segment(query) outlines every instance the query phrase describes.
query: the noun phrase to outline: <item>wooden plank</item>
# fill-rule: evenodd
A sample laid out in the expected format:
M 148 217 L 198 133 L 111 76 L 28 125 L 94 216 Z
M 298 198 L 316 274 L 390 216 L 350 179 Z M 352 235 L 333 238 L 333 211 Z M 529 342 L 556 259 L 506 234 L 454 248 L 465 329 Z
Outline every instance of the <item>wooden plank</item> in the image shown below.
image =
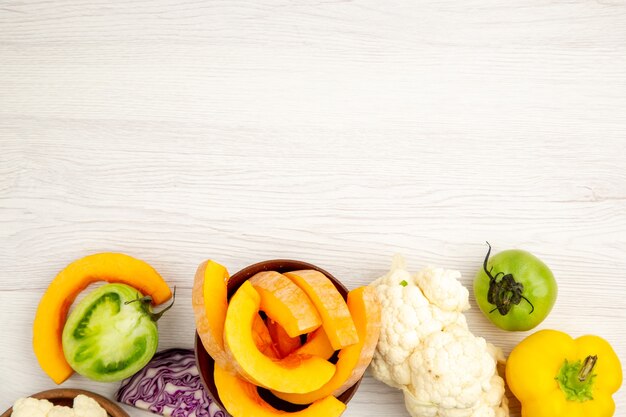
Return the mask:
M 119 250 L 149 261 L 180 291 L 178 305 L 161 323 L 161 347 L 192 346 L 193 321 L 188 299 L 195 266 L 208 257 L 224 263 L 232 272 L 259 260 L 284 257 L 310 261 L 332 272 L 350 287 L 366 284 L 385 272 L 394 253 L 404 253 L 414 271 L 429 264 L 460 270 L 468 287 L 481 263 L 487 239 L 498 249 L 521 247 L 536 253 L 552 267 L 560 285 L 558 304 L 542 327 L 562 329 L 576 335 L 593 332 L 610 340 L 621 358 L 626 358 L 626 280 L 626 138 L 626 5 L 620 2 L 495 1 L 491 0 L 402 2 L 238 0 L 223 2 L 57 0 L 51 2 L 4 2 L 0 8 L 0 265 L 0 370 L 0 411 L 9 406 L 15 397 L 53 386 L 38 368 L 30 344 L 30 329 L 37 302 L 51 278 L 71 260 L 98 251 Z M 401 394 L 367 377 L 345 416 L 406 415 Z M 473 331 L 509 351 L 527 334 L 499 332 L 480 314 L 473 300 L 468 320 Z M 117 385 L 92 383 L 76 377 L 65 383 L 112 395 Z M 625 390 L 615 396 L 619 416 L 626 408 Z

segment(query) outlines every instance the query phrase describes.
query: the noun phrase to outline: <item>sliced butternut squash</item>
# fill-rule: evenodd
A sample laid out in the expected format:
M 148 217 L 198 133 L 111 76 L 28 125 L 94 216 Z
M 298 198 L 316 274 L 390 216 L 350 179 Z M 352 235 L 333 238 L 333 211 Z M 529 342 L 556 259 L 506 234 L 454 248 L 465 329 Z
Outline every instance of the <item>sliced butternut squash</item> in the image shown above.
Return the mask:
M 227 309 L 227 283 L 229 276 L 227 269 L 223 266 L 211 260 L 207 260 L 199 265 L 195 275 L 192 293 L 192 301 L 197 331 L 204 347 L 215 362 L 225 369 L 233 370 L 229 357 L 224 349 L 223 337 L 224 325 Z
M 319 327 L 322 324 L 321 319 L 315 307 L 305 292 L 284 275 L 274 271 L 264 271 L 256 274 L 249 280 L 261 297 L 261 310 L 265 312 L 269 318 L 279 323 L 287 332 L 290 337 L 296 337 L 302 334 L 308 333 Z
M 303 356 L 291 355 L 279 361 L 273 360 L 259 351 L 254 342 L 251 329 L 260 307 L 260 296 L 249 281 L 245 281 L 231 299 L 228 307 L 224 329 L 224 338 L 226 351 L 233 360 L 236 370 L 249 381 L 259 386 L 284 392 L 297 393 L 304 393 L 318 389 L 328 382 L 335 372 L 335 366 L 323 359 L 312 356 Z
M 255 344 L 259 350 L 265 355 L 271 358 L 276 359 L 282 358 L 278 350 L 267 326 L 261 317 L 257 314 L 253 321 L 252 334 Z
M 267 417 L 282 416 L 286 417 L 290 416 L 295 417 L 338 417 L 342 414 L 346 407 L 344 403 L 331 396 L 325 398 L 312 404 L 307 408 L 301 411 L 291 413 L 275 409 L 263 400 L 259 395 L 256 386 L 236 375 L 230 373 L 219 366 L 215 366 L 214 375 L 214 380 L 222 403 L 230 415 L 234 417 Z
M 168 300 L 172 295 L 170 289 L 158 272 L 145 262 L 127 255 L 119 253 L 98 253 L 80 259 L 71 263 L 57 275 L 51 283 L 40 301 L 33 324 L 33 346 L 35 354 L 42 368 L 55 383 L 59 384 L 66 380 L 74 372 L 64 357 L 61 337 L 68 310 L 78 294 L 90 284 L 99 281 L 122 283 L 132 286 L 143 294 L 152 296 L 153 305 L 158 305 Z
M 369 286 L 365 286 L 352 290 L 348 295 L 348 299 L 347 304 L 357 328 L 359 336 L 359 342 L 353 350 L 354 352 L 347 352 L 346 355 L 355 354 L 360 345 L 360 351 L 357 363 L 347 380 L 337 389 L 332 394 L 336 396 L 339 396 L 353 385 L 363 376 L 373 357 L 380 333 L 381 325 L 381 306 L 375 289 Z
M 359 340 L 357 344 L 346 347 L 339 352 L 335 373 L 332 379 L 320 389 L 309 393 L 301 394 L 289 394 L 272 391 L 278 398 L 297 404 L 308 404 L 330 395 L 338 396 L 345 391 L 360 379 L 371 361 L 380 332 L 381 311 L 374 287 L 364 286 L 351 291 L 348 296 L 348 307 L 354 319 L 358 332 Z
M 300 270 L 283 274 L 289 278 L 308 295 L 320 314 L 322 319 L 322 325 L 334 350 L 338 350 L 354 344 L 358 342 L 358 336 L 356 328 L 345 301 L 332 282 L 323 273 L 313 270 Z
M 282 359 L 293 352 L 301 346 L 301 341 L 299 336 L 294 337 L 290 337 L 281 325 L 271 319 L 268 319 L 267 328 L 274 346 Z
M 301 355 L 308 355 L 317 356 L 326 359 L 331 358 L 335 352 L 323 328 L 318 328 L 307 336 L 307 340 L 300 348 L 296 349 L 294 353 Z

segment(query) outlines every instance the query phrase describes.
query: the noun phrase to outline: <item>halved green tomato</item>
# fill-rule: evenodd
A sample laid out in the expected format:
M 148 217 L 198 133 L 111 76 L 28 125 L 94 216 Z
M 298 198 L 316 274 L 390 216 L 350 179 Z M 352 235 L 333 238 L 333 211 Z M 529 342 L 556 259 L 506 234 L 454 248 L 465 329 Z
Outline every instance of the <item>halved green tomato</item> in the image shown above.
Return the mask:
M 93 380 L 106 382 L 122 380 L 132 375 L 145 366 L 155 354 L 158 343 L 158 332 L 156 322 L 169 307 L 157 314 L 152 312 L 150 306 L 151 297 L 145 297 L 134 288 L 124 284 L 106 284 L 88 294 L 75 308 L 69 316 L 63 329 L 62 340 L 64 354 L 69 364 L 76 372 Z

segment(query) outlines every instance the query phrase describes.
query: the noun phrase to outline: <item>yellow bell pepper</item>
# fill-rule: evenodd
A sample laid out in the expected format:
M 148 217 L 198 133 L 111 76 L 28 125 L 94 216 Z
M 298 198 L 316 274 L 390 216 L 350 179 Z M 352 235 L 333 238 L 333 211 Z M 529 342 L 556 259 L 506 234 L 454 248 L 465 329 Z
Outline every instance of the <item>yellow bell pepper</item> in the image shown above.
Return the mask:
M 552 330 L 541 330 L 523 340 L 510 354 L 506 367 L 506 380 L 512 392 L 522 403 L 522 417 L 609 417 L 614 415 L 615 405 L 612 396 L 622 385 L 622 369 L 618 357 L 608 342 L 600 337 L 588 335 L 573 339 L 563 332 Z

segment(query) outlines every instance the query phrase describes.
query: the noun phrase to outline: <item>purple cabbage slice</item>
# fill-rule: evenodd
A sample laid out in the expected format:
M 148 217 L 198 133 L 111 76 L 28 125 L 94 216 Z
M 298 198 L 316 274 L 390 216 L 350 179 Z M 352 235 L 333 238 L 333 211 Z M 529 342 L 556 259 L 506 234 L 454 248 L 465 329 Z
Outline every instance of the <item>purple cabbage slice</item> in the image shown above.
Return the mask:
M 226 415 L 208 396 L 201 381 L 193 350 L 175 348 L 158 352 L 144 368 L 129 378 L 125 379 L 117 393 L 117 401 L 166 417 L 225 417 Z

